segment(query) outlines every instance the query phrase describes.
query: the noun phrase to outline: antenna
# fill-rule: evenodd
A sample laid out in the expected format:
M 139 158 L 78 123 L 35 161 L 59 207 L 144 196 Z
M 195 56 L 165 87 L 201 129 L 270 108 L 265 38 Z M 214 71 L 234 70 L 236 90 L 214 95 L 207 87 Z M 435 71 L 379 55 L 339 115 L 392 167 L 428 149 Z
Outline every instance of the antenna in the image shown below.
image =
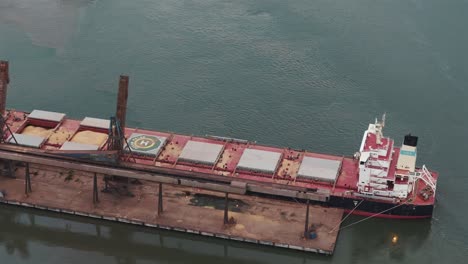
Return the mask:
M 376 117 L 375 124 L 376 142 L 379 145 L 383 144 L 382 143 L 383 132 L 382 131 L 385 125 L 386 113 L 383 113 L 380 123 Z
M 382 122 L 381 120 L 382 127 L 385 127 L 386 116 L 386 112 L 384 112 L 382 116 Z

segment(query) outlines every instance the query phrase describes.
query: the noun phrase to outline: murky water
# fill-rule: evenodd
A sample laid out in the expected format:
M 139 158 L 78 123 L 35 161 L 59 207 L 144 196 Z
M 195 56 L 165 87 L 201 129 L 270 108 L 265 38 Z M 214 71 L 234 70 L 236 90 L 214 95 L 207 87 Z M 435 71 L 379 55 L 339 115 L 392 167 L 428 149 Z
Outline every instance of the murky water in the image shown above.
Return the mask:
M 420 136 L 418 161 L 440 172 L 437 207 L 432 221 L 372 220 L 344 229 L 340 235 L 335 255 L 331 258 L 301 253 L 91 221 L 5 207 L 0 207 L 0 263 L 239 263 L 376 263 L 416 263 L 463 262 L 468 256 L 466 195 L 468 188 L 464 164 L 468 130 L 467 120 L 468 44 L 468 0 L 403 0 L 383 1 L 361 0 L 141 0 L 0 0 L 0 58 L 10 60 L 12 81 L 9 88 L 8 107 L 25 110 L 40 109 L 64 112 L 73 117 L 89 116 L 107 118 L 115 111 L 118 75 L 123 73 L 131 75 L 128 125 L 189 134 L 210 134 L 255 140 L 261 143 L 307 149 L 312 151 L 350 155 L 358 149 L 363 131 L 374 117 L 386 111 L 388 120 L 385 133 L 400 141 L 407 132 Z M 395 234 L 399 239 L 395 246 L 390 241 Z M 352 217 L 345 224 L 361 219 Z

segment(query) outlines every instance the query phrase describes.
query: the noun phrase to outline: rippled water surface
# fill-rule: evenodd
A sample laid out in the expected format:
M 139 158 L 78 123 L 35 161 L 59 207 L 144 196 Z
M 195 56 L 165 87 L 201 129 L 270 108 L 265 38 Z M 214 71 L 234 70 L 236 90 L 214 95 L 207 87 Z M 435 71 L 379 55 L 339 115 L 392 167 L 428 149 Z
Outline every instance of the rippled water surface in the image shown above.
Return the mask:
M 124 73 L 131 76 L 127 123 L 132 126 L 191 134 L 212 134 L 254 140 L 265 144 L 303 148 L 313 151 L 349 155 L 356 151 L 366 124 L 382 112 L 387 112 L 386 134 L 400 141 L 407 132 L 420 136 L 418 159 L 440 173 L 437 207 L 432 221 L 371 220 L 341 231 L 334 257 L 326 257 L 85 220 L 5 207 L 0 207 L 0 263 L 357 263 L 464 263 L 468 257 L 468 213 L 465 202 L 468 185 L 465 165 L 468 129 L 468 29 L 468 1 L 462 0 L 180 0 L 0 0 L 0 58 L 10 60 L 11 80 L 8 97 L 8 107 L 26 110 L 40 109 L 64 112 L 73 117 L 92 116 L 106 118 L 114 113 L 118 75 Z M 392 245 L 390 239 L 395 234 L 399 236 L 398 244 Z M 347 223 L 359 220 L 353 217 Z

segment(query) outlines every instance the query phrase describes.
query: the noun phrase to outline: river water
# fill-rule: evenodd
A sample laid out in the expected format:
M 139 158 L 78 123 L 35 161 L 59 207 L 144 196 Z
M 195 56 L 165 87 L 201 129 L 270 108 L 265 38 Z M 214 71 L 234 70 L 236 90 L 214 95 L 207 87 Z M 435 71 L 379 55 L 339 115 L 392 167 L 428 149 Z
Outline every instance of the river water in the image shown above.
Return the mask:
M 387 126 L 384 133 L 401 143 L 403 135 L 409 132 L 419 136 L 418 163 L 439 172 L 438 199 L 433 219 L 424 221 L 370 220 L 341 231 L 334 257 L 327 257 L 119 225 L 67 217 L 0 206 L 0 263 L 358 263 L 461 263 L 468 258 L 468 212 L 465 201 L 468 187 L 465 165 L 468 129 L 468 51 L 468 0 L 134 0 L 0 0 L 0 58 L 10 60 L 11 81 L 7 107 L 25 110 L 41 109 L 62 112 L 77 118 L 88 116 L 107 118 L 115 111 L 118 74 L 130 74 L 130 91 L 127 123 L 131 126 L 190 134 L 210 134 L 254 140 L 264 144 L 284 146 L 341 155 L 351 155 L 358 149 L 363 131 L 376 116 L 387 112 Z M 390 242 L 395 234 L 399 239 L 395 245 Z M 362 218 L 351 217 L 345 225 Z

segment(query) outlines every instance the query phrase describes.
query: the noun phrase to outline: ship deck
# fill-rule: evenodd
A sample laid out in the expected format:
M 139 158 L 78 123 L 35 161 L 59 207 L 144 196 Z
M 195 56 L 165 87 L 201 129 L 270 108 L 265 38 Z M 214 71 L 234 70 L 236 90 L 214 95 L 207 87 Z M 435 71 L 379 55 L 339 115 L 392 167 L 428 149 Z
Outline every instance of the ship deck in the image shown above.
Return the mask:
M 251 142 L 221 138 L 182 135 L 178 134 L 141 129 L 127 128 L 123 130 L 129 143 L 134 148 L 131 152 L 131 157 L 123 157 L 127 162 L 149 167 L 165 168 L 221 176 L 238 179 L 300 187 L 310 189 L 326 190 L 335 196 L 353 196 L 353 192 L 357 190 L 356 185 L 358 178 L 358 162 L 351 157 L 337 156 L 287 148 L 283 148 L 261 145 Z M 13 133 L 22 134 L 27 126 L 44 127 L 50 129 L 44 136 L 45 140 L 36 146 L 45 150 L 60 150 L 66 141 L 73 140 L 79 132 L 88 131 L 100 134 L 107 134 L 106 120 L 89 120 L 90 118 L 79 120 L 65 118 L 52 121 L 28 118 L 29 113 L 21 111 L 9 110 L 7 123 Z M 331 181 L 300 175 L 301 165 L 305 158 L 313 158 L 320 161 L 336 161 L 340 164 L 337 170 L 336 180 Z M 434 203 L 434 196 L 425 201 L 417 195 L 413 195 L 412 200 L 413 204 L 421 205 Z M 105 150 L 105 145 L 93 142 L 98 150 Z M 415 193 L 424 188 L 425 184 L 421 182 L 417 185 Z M 327 171 L 328 168 L 319 168 L 318 171 Z M 392 160 L 396 161 L 398 157 L 394 156 Z M 396 147 L 395 156 L 399 152 Z

